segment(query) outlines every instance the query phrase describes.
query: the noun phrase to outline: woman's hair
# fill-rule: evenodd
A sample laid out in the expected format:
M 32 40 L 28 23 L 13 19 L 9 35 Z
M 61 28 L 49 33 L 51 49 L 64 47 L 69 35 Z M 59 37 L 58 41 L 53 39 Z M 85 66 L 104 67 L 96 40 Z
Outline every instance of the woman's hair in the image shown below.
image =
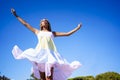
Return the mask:
M 46 21 L 48 24 L 48 31 L 52 31 L 51 28 L 50 22 L 46 19 L 42 19 L 40 22 L 40 26 L 42 31 L 43 29 L 43 28 L 41 24 L 42 22 Z

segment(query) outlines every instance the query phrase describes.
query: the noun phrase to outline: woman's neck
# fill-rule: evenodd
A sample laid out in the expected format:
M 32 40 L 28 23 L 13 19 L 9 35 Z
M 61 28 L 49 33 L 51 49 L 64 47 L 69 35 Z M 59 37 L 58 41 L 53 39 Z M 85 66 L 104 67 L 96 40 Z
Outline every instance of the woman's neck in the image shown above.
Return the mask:
M 50 32 L 46 29 L 44 29 L 40 31 L 48 32 Z

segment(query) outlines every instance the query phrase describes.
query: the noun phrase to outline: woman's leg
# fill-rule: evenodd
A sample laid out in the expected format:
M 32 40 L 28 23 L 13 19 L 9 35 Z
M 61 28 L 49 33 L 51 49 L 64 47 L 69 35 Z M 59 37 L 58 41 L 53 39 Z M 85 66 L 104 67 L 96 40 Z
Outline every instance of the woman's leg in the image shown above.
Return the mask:
M 54 68 L 52 66 L 51 71 L 51 76 L 47 76 L 46 79 L 47 80 L 53 80 L 53 76 Z
M 39 71 L 41 79 L 39 80 L 46 80 L 45 76 L 45 72 L 41 72 Z

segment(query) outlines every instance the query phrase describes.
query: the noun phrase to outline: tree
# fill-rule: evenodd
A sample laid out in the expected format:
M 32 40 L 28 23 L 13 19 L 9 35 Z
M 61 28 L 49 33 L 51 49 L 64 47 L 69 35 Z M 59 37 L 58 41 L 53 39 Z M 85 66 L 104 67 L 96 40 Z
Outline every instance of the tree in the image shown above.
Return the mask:
M 95 77 L 95 80 L 120 80 L 120 74 L 119 74 L 115 72 L 108 72 L 100 74 Z
M 106 73 L 99 74 L 95 77 L 91 76 L 81 76 L 73 78 L 67 79 L 70 80 L 120 80 L 120 74 L 115 72 L 104 72 Z
M 11 80 L 9 78 L 3 75 L 2 77 L 0 74 L 0 80 Z
M 67 80 L 95 80 L 93 76 L 81 76 L 77 77 L 69 79 Z

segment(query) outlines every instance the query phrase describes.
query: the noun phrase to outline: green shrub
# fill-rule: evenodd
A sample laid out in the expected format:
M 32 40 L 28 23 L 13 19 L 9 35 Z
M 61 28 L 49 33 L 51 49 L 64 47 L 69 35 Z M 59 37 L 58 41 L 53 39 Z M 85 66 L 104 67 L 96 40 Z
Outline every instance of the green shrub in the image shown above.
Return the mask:
M 95 80 L 93 76 L 79 76 L 81 77 L 77 77 L 69 79 L 67 80 Z
M 81 76 L 73 78 L 67 79 L 70 80 L 120 80 L 120 74 L 115 72 L 104 72 L 106 73 L 102 73 L 95 76 L 96 77 L 90 76 Z
M 115 72 L 108 72 L 100 74 L 95 77 L 95 80 L 120 80 L 120 74 L 119 74 Z

